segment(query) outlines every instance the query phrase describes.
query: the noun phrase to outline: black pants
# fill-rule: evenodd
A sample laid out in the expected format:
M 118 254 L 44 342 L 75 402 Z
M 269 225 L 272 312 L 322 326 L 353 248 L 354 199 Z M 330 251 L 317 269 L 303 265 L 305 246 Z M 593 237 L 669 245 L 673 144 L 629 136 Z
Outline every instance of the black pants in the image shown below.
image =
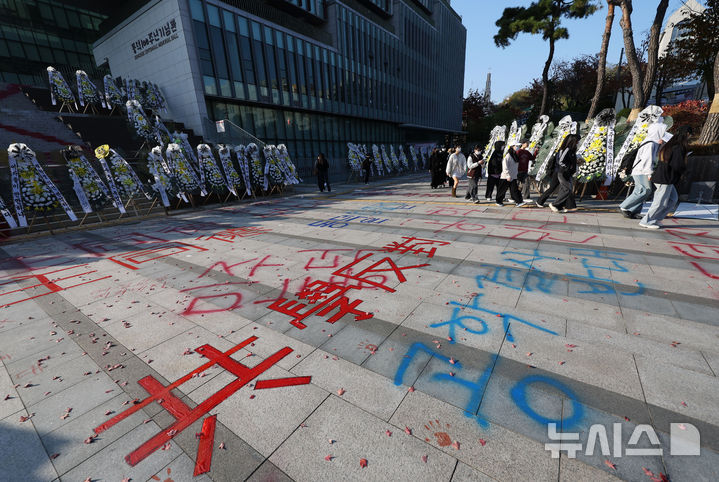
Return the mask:
M 323 193 L 326 183 L 327 190 L 331 192 L 331 187 L 329 182 L 328 171 L 318 171 L 317 174 L 318 187 Z
M 556 199 L 553 204 L 557 209 L 572 208 L 576 207 L 573 191 L 572 174 L 568 173 L 559 173 L 558 177 L 559 185 L 559 190 Z
M 465 195 L 465 199 L 471 199 L 474 201 L 478 200 L 478 188 L 480 177 L 476 176 L 474 177 L 468 178 L 468 186 L 467 191 Z
M 370 174 L 370 169 L 369 167 L 364 169 L 364 183 L 367 184 L 369 180 Z
M 519 190 L 518 184 L 516 179 L 509 181 L 502 179 L 500 183 L 498 188 L 496 202 L 499 204 L 503 204 L 507 190 L 509 190 L 511 198 L 518 204 L 522 203 L 523 201 L 521 194 Z
M 552 176 L 549 186 L 539 198 L 538 203 L 544 205 L 551 195 L 558 189 L 559 185 L 558 175 L 558 171 L 555 171 Z
M 552 176 L 552 178 L 549 186 L 539 198 L 538 203 L 544 205 L 553 193 L 559 188 L 561 184 L 559 179 L 560 175 L 559 171 L 555 171 Z M 571 209 L 576 208 L 576 204 L 573 195 L 566 199 L 566 204 L 564 207 Z M 570 181 L 570 187 L 569 191 L 571 195 L 571 178 Z M 552 204 L 556 206 L 556 202 Z M 560 194 L 558 191 L 558 195 Z
M 501 183 L 501 179 L 498 177 L 494 177 L 488 175 L 485 196 L 486 199 L 491 199 L 495 187 L 499 188 L 499 186 Z

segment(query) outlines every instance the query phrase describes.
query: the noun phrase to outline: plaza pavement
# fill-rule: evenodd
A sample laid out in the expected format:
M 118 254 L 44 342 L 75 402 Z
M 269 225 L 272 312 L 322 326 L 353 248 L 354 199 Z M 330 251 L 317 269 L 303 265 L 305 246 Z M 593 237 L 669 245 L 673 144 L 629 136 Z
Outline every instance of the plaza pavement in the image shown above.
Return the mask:
M 555 214 L 546 209 L 476 205 L 448 197 L 448 190 L 430 190 L 423 175 L 376 184 L 335 186 L 337 192 L 319 194 L 304 186 L 285 197 L 229 204 L 91 230 L 68 232 L 0 245 L 0 480 L 23 481 L 144 480 L 450 481 L 505 480 L 719 480 L 719 231 L 716 221 L 668 219 L 662 231 L 646 231 L 615 213 L 615 203 L 585 202 L 579 213 Z M 701 436 L 701 456 L 670 455 L 671 423 L 676 436 L 696 428 Z M 579 433 L 579 440 L 565 440 L 561 457 L 551 458 L 547 422 L 556 422 L 558 431 Z M 587 456 L 591 425 L 601 423 L 608 433 Z M 299 315 L 330 300 L 340 301 L 303 319 Z M 327 321 L 341 308 L 365 315 L 346 315 L 332 324 Z M 642 423 L 651 426 L 637 441 L 630 438 Z M 566 455 L 574 442 L 582 445 L 575 459 Z M 210 471 L 193 478 L 197 460 Z M 312 281 L 336 282 L 333 288 Z M 161 390 L 176 381 L 174 391 Z M 636 448 L 650 450 L 627 456 Z

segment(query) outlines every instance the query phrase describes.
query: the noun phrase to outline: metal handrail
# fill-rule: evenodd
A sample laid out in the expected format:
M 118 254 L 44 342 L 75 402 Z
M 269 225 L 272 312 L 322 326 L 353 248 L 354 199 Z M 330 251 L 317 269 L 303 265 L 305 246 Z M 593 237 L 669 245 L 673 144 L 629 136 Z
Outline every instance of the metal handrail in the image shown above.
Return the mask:
M 203 116 L 203 123 L 205 126 L 205 139 L 215 144 L 240 145 L 238 144 L 247 145 L 254 142 L 261 150 L 267 144 L 229 120 L 224 118 L 225 132 L 217 132 L 216 123 Z

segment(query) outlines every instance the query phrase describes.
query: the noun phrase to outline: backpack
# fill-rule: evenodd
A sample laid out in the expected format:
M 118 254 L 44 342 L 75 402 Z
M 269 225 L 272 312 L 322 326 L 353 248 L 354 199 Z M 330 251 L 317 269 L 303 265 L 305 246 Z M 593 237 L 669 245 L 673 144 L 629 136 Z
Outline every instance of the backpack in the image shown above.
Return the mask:
M 624 156 L 617 172 L 618 175 L 622 181 L 626 180 L 630 177 L 634 167 L 636 167 L 636 158 L 639 150 L 646 145 L 651 143 L 654 141 L 646 141 L 638 146 L 638 147 L 630 151 Z

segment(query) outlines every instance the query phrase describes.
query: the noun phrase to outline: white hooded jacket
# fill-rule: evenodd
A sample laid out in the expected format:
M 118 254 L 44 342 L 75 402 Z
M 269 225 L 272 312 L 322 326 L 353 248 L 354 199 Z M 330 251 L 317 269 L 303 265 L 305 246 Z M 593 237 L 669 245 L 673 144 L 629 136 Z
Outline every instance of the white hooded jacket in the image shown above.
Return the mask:
M 632 170 L 632 175 L 644 175 L 649 176 L 653 173 L 655 162 L 661 144 L 660 143 L 666 134 L 667 126 L 663 123 L 655 123 L 649 126 L 647 136 L 641 144 L 645 144 L 638 150 L 634 166 Z
M 446 172 L 447 176 L 461 178 L 466 174 L 466 169 L 467 161 L 465 156 L 461 153 L 453 153 L 449 158 L 447 165 Z

